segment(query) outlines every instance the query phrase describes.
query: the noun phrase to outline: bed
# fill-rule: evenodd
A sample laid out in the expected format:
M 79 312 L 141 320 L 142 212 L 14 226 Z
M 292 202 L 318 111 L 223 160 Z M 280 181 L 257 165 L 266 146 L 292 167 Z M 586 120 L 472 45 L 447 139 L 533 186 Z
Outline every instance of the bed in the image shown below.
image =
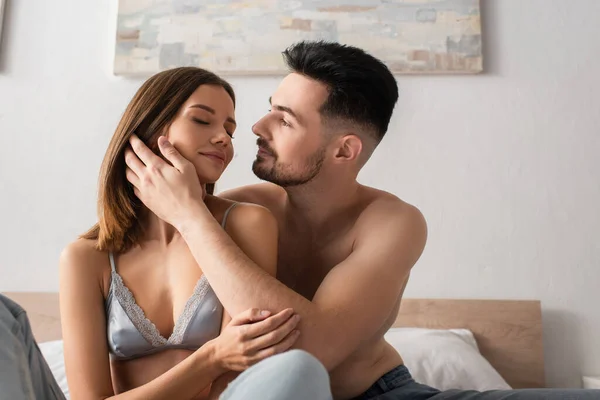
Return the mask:
M 403 299 L 394 327 L 386 335 L 386 339 L 399 351 L 416 380 L 443 389 L 452 388 L 481 390 L 515 388 L 544 388 L 544 371 L 541 305 L 539 301 L 499 300 Z M 63 390 L 68 395 L 64 370 L 58 300 L 57 293 L 4 293 L 24 307 L 28 313 L 34 335 Z

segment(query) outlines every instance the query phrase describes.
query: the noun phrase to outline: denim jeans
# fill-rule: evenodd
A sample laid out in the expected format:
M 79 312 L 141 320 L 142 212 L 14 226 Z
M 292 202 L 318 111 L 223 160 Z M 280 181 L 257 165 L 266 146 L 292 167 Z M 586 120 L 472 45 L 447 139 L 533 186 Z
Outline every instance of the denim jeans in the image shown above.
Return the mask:
M 52 374 L 34 339 L 26 313 L 17 303 L 0 294 L 0 400 L 33 400 L 37 399 L 50 400 L 64 400 L 65 397 Z
M 472 390 L 449 390 L 443 391 L 415 382 L 407 368 L 403 366 L 399 366 L 384 375 L 377 381 L 363 394 L 354 400 L 538 400 L 600 400 L 600 390 L 564 389 L 531 389 L 509 390 L 495 390 L 480 392 Z

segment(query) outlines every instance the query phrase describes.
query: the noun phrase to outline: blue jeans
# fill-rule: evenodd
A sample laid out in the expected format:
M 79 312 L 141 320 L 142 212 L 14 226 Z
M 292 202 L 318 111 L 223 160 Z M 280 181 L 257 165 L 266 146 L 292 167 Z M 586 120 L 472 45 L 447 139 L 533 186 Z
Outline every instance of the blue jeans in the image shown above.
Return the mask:
M 481 392 L 470 390 L 453 390 L 441 391 L 415 382 L 407 368 L 403 366 L 399 366 L 384 375 L 365 392 L 353 400 L 531 400 L 537 399 L 542 400 L 589 400 L 600 399 L 600 390 L 564 389 L 532 389 L 510 390 L 496 390 Z
M 291 350 L 284 353 L 270 357 L 249 368 L 230 383 L 219 399 L 224 400 L 332 400 L 329 376 L 324 366 L 313 356 L 303 350 Z
M 26 313 L 18 304 L 0 294 L 0 400 L 33 400 L 37 399 L 52 400 L 64 400 L 65 397 L 53 376 L 34 339 Z

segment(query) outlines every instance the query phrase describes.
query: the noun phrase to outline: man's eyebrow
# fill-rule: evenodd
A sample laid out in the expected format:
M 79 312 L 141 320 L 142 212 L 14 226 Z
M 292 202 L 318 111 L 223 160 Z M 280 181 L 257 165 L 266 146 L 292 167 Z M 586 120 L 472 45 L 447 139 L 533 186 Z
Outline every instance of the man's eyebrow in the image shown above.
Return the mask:
M 270 103 L 272 107 L 279 111 L 281 111 L 289 114 L 299 122 L 300 122 L 300 119 L 292 109 L 288 107 L 279 105 L 273 105 L 272 102 L 272 97 L 269 97 L 269 105 Z
M 198 108 L 203 109 L 214 115 L 216 114 L 215 110 L 212 108 L 203 104 L 194 104 L 189 107 L 191 108 Z M 237 124 L 235 120 L 231 117 L 227 117 L 227 121 L 237 126 Z

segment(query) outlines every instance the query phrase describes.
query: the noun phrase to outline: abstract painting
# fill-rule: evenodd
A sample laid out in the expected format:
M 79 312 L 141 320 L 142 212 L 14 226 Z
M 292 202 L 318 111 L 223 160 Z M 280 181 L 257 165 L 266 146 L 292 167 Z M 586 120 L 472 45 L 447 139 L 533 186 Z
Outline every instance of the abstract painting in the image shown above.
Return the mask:
M 6 1 L 4 0 L 0 0 L 0 46 L 2 42 L 2 33 L 3 21 L 4 15 L 3 17 L 5 6 Z
M 119 0 L 114 66 L 115 75 L 136 75 L 147 76 L 165 69 L 181 66 L 199 66 L 223 75 L 280 75 L 287 72 L 280 53 L 286 48 L 301 39 L 334 41 L 360 47 L 382 60 L 395 74 L 418 73 L 477 73 L 482 71 L 482 49 L 480 7 L 479 0 L 189 0 Z

